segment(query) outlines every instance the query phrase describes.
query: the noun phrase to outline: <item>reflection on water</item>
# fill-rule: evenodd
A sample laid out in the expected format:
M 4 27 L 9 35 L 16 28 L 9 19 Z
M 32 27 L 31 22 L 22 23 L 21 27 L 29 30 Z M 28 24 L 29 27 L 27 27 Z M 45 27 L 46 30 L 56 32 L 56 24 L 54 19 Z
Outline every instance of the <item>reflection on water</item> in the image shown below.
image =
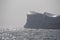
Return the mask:
M 20 30 L 18 31 L 10 31 L 0 32 L 0 40 L 60 40 L 60 30 L 54 29 L 25 29 L 21 31 Z

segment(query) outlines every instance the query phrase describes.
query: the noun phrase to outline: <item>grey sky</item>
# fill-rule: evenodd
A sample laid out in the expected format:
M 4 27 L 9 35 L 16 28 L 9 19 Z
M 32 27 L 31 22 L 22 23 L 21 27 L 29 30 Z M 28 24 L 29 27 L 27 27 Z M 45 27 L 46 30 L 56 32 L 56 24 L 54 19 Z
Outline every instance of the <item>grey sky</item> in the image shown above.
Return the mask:
M 49 12 L 55 14 L 60 14 L 60 0 L 0 0 L 0 26 L 4 26 L 8 28 L 8 27 L 11 28 L 23 28 L 24 23 L 25 25 L 26 19 L 26 15 L 28 12 L 29 11 L 37 11 L 42 13 L 45 12 Z

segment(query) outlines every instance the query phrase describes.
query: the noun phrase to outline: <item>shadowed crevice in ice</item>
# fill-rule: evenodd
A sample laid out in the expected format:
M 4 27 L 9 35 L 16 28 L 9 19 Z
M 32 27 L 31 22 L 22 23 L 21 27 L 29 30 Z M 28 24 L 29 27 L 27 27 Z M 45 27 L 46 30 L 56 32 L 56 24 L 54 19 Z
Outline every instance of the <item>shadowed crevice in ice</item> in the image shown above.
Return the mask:
M 27 15 L 27 21 L 25 25 L 24 24 L 24 28 L 28 28 L 37 29 L 60 29 L 60 15 L 55 15 L 50 13 L 44 12 L 44 14 L 32 11 L 28 14 Z M 30 13 L 31 13 L 31 14 L 30 15 Z

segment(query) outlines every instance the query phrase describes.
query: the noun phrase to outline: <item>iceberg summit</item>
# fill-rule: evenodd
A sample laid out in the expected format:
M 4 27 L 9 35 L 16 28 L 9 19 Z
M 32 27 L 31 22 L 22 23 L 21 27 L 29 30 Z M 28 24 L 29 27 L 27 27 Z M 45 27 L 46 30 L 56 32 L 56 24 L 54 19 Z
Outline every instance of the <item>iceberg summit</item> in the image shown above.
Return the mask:
M 27 17 L 27 21 L 25 25 L 24 24 L 24 28 L 25 28 L 38 29 L 60 29 L 60 15 L 56 15 L 51 13 L 46 12 L 42 13 L 39 13 L 34 11 L 30 11 L 29 13 L 28 11 Z

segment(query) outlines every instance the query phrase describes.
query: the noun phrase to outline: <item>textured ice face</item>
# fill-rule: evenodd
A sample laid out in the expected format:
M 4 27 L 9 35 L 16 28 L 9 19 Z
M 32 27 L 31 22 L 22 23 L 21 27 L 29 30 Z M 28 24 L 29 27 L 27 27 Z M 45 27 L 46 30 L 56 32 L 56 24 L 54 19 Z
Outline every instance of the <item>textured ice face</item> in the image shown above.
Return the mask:
M 34 11 L 30 11 L 26 14 L 30 15 L 41 14 L 41 13 Z
M 28 15 L 32 15 L 32 13 L 30 12 L 28 12 Z
M 43 14 L 50 17 L 57 17 L 59 15 L 48 13 L 49 12 L 44 12 Z M 39 13 L 34 11 L 30 11 L 26 14 L 31 15 L 37 14 Z M 41 13 L 40 12 L 40 14 L 41 14 Z
M 44 14 L 36 12 L 35 12 L 31 11 L 33 12 L 29 12 L 35 15 L 27 15 L 27 21 L 25 25 L 24 24 L 24 28 L 31 28 L 35 29 L 33 28 L 38 29 L 42 29 L 40 28 L 45 29 L 60 29 L 60 15 L 57 15 L 53 14 L 46 12 L 48 13 L 42 13 Z
M 48 13 L 49 12 L 44 12 L 44 15 L 46 15 L 50 17 L 57 17 L 59 15 Z
M 54 15 L 51 17 L 57 17 L 59 15 Z

